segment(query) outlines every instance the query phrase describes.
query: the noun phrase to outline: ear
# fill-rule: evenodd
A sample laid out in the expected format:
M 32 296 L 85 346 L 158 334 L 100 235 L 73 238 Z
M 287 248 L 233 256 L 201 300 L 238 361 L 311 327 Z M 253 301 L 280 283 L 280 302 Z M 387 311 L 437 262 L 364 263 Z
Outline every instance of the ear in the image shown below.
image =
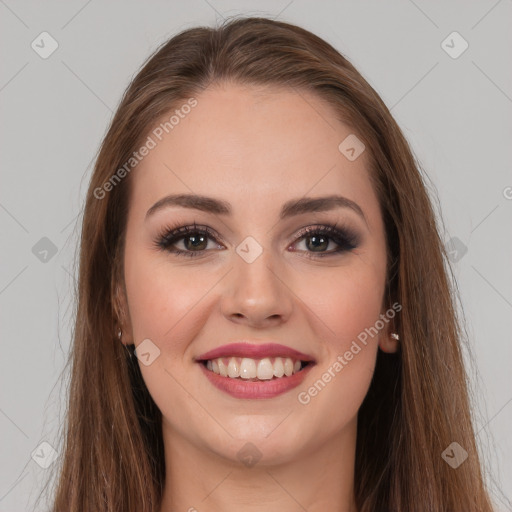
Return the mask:
M 132 328 L 130 318 L 128 311 L 128 307 L 126 295 L 124 289 L 120 284 L 116 284 L 114 288 L 113 299 L 113 306 L 115 317 L 117 320 L 117 325 L 116 329 L 121 329 L 122 334 L 120 340 L 123 344 L 128 345 L 133 344 Z
M 397 352 L 400 343 L 399 336 L 397 332 L 396 328 L 393 322 L 389 322 L 386 327 L 380 334 L 378 343 L 379 347 L 383 352 L 388 353 L 393 353 Z
M 379 342 L 379 348 L 384 352 L 389 353 L 393 353 L 397 352 L 399 345 L 399 340 L 391 336 L 391 334 L 399 335 L 395 333 L 388 333 L 380 337 Z

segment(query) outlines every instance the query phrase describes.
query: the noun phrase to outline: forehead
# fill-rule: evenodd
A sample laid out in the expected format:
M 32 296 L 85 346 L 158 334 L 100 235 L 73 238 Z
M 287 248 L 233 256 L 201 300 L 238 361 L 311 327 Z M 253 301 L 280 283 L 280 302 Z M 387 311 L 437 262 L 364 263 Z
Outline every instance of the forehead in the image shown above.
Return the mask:
M 339 121 L 333 108 L 313 93 L 283 88 L 246 86 L 231 84 L 218 84 L 194 96 L 195 102 L 185 100 L 176 104 L 171 111 L 155 123 L 148 135 L 155 145 L 138 165 L 133 175 L 133 200 L 152 204 L 166 194 L 180 192 L 193 193 L 223 198 L 246 209 L 252 205 L 268 208 L 281 203 L 291 197 L 312 196 L 338 192 L 352 199 L 367 203 L 369 198 L 376 201 L 370 182 L 365 151 L 355 161 L 349 161 L 339 150 L 340 143 L 353 133 L 350 127 Z

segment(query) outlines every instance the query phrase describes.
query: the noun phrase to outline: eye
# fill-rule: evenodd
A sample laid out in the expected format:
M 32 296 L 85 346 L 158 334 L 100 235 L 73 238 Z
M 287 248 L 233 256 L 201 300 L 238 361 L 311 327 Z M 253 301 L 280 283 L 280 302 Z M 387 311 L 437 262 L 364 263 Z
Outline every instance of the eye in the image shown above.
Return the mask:
M 159 249 L 167 251 L 178 256 L 193 257 L 204 256 L 208 249 L 222 249 L 225 247 L 217 243 L 213 243 L 214 247 L 209 246 L 209 241 L 217 242 L 217 235 L 209 228 L 205 226 L 197 226 L 194 222 L 194 226 L 167 227 L 155 238 L 155 244 Z M 336 228 L 336 225 L 322 225 L 318 226 L 309 226 L 300 231 L 298 235 L 299 239 L 291 246 L 304 243 L 305 249 L 298 252 L 304 252 L 308 258 L 323 257 L 350 251 L 358 246 L 358 236 L 348 228 Z M 326 250 L 334 244 L 334 249 Z M 181 243 L 181 248 L 177 247 Z
M 167 228 L 161 233 L 157 237 L 154 244 L 159 248 L 180 256 L 195 257 L 202 255 L 206 249 L 213 249 L 208 243 L 209 239 L 216 240 L 215 234 L 208 227 L 198 226 L 194 222 L 194 226 L 183 226 L 175 228 Z M 181 244 L 182 249 L 175 246 Z M 217 244 L 217 248 L 223 248 Z
M 356 248 L 359 244 L 357 235 L 351 230 L 347 228 L 336 228 L 336 225 L 325 225 L 321 226 L 308 226 L 299 233 L 299 240 L 294 244 L 304 243 L 305 248 L 304 252 L 307 257 L 323 257 L 350 251 Z M 328 251 L 326 250 L 334 244 L 335 248 Z

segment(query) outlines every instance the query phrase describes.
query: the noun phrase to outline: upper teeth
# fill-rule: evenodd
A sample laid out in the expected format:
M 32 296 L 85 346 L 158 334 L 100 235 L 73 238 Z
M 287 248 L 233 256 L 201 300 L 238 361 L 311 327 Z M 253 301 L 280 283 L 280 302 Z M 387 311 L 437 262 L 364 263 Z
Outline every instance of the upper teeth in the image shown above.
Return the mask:
M 279 378 L 285 375 L 290 376 L 300 370 L 302 366 L 300 360 L 294 360 L 290 358 L 275 357 L 273 361 L 269 358 L 259 360 L 248 358 L 243 358 L 231 357 L 229 358 L 219 358 L 207 361 L 207 368 L 217 374 L 224 377 L 248 379 L 257 378 L 261 380 L 269 380 L 275 377 Z

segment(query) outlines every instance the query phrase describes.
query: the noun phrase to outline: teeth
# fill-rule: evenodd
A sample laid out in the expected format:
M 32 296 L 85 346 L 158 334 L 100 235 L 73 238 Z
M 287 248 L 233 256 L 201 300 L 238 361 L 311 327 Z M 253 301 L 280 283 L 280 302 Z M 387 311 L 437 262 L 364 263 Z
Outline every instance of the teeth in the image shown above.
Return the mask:
M 284 367 L 283 363 L 282 358 L 276 358 L 276 359 L 273 366 L 273 373 L 275 377 L 279 378 L 284 376 Z
M 229 358 L 219 358 L 212 360 L 208 360 L 206 364 L 207 369 L 223 377 L 247 379 L 269 380 L 285 376 L 289 377 L 301 370 L 302 364 L 300 360 L 294 360 L 290 358 L 284 358 L 280 357 L 257 360 L 249 358 L 243 358 L 231 357 Z
M 291 376 L 293 373 L 294 366 L 293 361 L 289 358 L 287 358 L 284 363 L 284 367 L 285 375 L 287 376 Z
M 257 370 L 255 360 L 247 358 L 243 358 L 241 362 L 240 369 L 240 377 L 244 379 L 249 379 L 257 377 Z
M 273 378 L 273 366 L 271 360 L 266 358 L 259 361 L 257 369 L 257 376 L 259 380 L 269 380 Z
M 227 367 L 224 363 L 222 359 L 218 359 L 217 362 L 218 362 L 219 374 L 224 377 L 228 377 L 228 369 Z
M 229 361 L 228 367 L 227 371 L 230 378 L 236 378 L 240 376 L 240 367 L 238 362 L 233 356 Z

